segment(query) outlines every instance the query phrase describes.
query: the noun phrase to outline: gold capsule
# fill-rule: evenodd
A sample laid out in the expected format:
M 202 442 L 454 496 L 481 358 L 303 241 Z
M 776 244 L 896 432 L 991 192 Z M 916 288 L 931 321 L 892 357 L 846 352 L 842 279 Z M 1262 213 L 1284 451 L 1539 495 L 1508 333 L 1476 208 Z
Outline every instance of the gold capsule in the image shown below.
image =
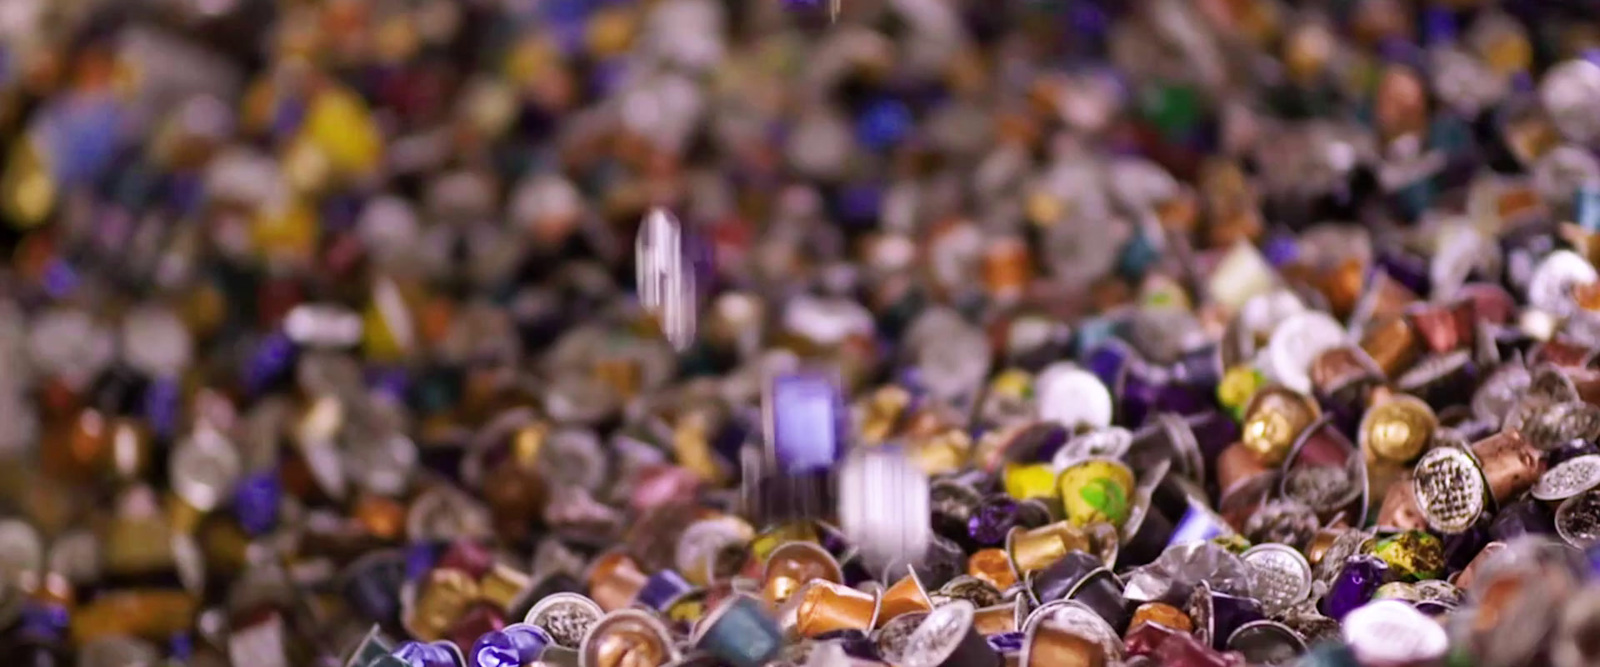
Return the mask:
M 1395 393 L 1377 401 L 1364 415 L 1358 431 L 1358 443 L 1361 449 L 1381 463 L 1399 464 L 1411 461 L 1425 449 L 1439 422 L 1428 404 L 1410 395 Z
M 481 596 L 477 582 L 466 572 L 452 568 L 436 568 L 429 573 L 416 600 L 407 623 L 407 630 L 422 641 L 433 641 L 444 638 L 450 629 Z
M 505 564 L 497 563 L 479 579 L 478 584 L 481 598 L 495 605 L 504 612 L 514 608 L 531 589 L 532 583 L 529 575 Z
M 1284 387 L 1271 384 L 1257 391 L 1246 407 L 1241 439 L 1247 449 L 1264 465 L 1272 466 L 1282 463 L 1300 434 L 1320 417 L 1320 408 L 1307 397 Z

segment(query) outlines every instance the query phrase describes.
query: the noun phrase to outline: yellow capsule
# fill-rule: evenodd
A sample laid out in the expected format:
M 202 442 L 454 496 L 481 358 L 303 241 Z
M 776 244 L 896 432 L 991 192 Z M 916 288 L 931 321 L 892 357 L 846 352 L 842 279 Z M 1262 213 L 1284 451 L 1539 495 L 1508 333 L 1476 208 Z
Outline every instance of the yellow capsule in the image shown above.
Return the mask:
M 1053 467 L 1049 464 L 1025 464 L 1007 463 L 1003 470 L 1003 481 L 1006 492 L 1016 500 L 1025 500 L 1031 498 L 1052 498 L 1057 494 L 1056 477 Z
M 708 417 L 699 411 L 691 411 L 678 419 L 673 432 L 672 443 L 676 460 L 678 464 L 693 472 L 702 479 L 720 485 L 724 472 L 715 462 L 709 442 L 710 427 Z
M 1033 380 L 1032 375 L 1021 369 L 1010 368 L 999 373 L 991 382 L 990 387 L 992 392 L 1004 396 L 1025 399 L 1032 395 Z
M 17 142 L 10 155 L 4 171 L 0 176 L 0 208 L 12 222 L 13 226 L 23 229 L 29 229 L 44 223 L 54 208 L 58 193 L 58 187 L 49 168 L 48 159 L 31 136 Z
M 252 228 L 253 238 L 258 252 L 268 257 L 305 259 L 314 252 L 318 236 L 318 227 L 315 214 L 311 208 L 302 201 L 291 201 L 266 205 L 257 214 Z
M 288 184 L 298 193 L 313 194 L 324 190 L 331 181 L 333 174 L 333 165 L 328 156 L 319 145 L 303 135 L 287 146 L 281 162 L 283 174 Z
M 705 614 L 705 601 L 701 596 L 690 595 L 680 600 L 671 605 L 666 613 L 668 619 L 678 623 L 692 625 L 700 620 Z
M 1132 507 L 1132 494 L 1135 484 L 1134 473 L 1125 465 L 1112 459 L 1088 459 L 1074 464 L 1061 472 L 1058 485 L 1067 519 L 1077 526 L 1085 526 L 1097 522 L 1106 522 L 1119 529 L 1127 519 Z
M 785 543 L 795 541 L 818 542 L 818 536 L 815 526 L 809 522 L 795 522 L 774 527 L 767 530 L 758 535 L 751 543 L 751 553 L 756 562 L 765 563 L 769 555 L 779 546 Z
M 368 358 L 378 361 L 396 361 L 406 358 L 415 345 L 416 335 L 414 319 L 398 287 L 389 278 L 379 278 L 374 287 L 372 296 L 363 313 L 363 350 Z
M 332 166 L 338 173 L 346 175 L 362 175 L 370 172 L 378 166 L 382 156 L 384 139 L 370 112 L 360 97 L 345 89 L 331 89 L 318 95 L 308 110 L 304 132 L 326 155 Z
M 1264 376 L 1251 366 L 1238 365 L 1226 371 L 1217 388 L 1217 398 L 1226 411 L 1237 420 L 1243 419 L 1243 410 L 1248 401 L 1265 382 Z

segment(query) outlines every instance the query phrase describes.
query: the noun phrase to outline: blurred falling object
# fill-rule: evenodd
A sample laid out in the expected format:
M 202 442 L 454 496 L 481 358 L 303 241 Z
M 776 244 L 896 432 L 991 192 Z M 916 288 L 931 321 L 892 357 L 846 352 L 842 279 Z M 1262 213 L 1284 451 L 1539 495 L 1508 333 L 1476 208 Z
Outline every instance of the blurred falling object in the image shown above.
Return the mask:
M 678 350 L 686 349 L 694 338 L 696 331 L 696 278 L 693 264 L 686 252 L 685 240 L 680 223 L 670 212 L 656 207 L 646 214 L 636 238 L 636 262 L 637 290 L 641 303 L 658 321 L 667 340 Z

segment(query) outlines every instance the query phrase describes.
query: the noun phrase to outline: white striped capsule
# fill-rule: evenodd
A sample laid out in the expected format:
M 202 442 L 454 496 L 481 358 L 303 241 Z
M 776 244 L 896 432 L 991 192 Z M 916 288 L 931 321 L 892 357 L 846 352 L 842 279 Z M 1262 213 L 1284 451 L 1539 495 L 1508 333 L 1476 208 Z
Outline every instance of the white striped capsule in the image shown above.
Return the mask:
M 930 484 L 926 475 L 906 458 L 900 447 L 887 445 L 875 448 L 860 448 L 850 454 L 839 473 L 839 507 L 840 527 L 850 542 L 858 547 L 865 563 L 873 571 L 880 571 L 890 565 L 921 562 L 932 541 L 932 530 L 930 522 Z
M 666 338 L 679 350 L 686 348 L 695 336 L 697 321 L 697 294 L 694 266 L 688 255 L 680 222 L 669 212 L 657 207 L 645 216 L 636 238 L 636 271 L 637 291 L 643 307 L 658 319 Z

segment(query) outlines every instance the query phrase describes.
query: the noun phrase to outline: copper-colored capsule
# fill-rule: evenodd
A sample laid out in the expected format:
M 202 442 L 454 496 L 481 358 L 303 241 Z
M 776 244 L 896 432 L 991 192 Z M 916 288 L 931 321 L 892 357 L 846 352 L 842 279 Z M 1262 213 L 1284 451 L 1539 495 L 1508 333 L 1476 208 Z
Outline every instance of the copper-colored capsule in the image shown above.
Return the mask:
M 1223 450 L 1217 461 L 1217 477 L 1218 487 L 1223 497 L 1228 496 L 1233 490 L 1243 488 L 1262 477 L 1273 474 L 1274 468 L 1263 463 L 1259 459 L 1251 450 L 1241 442 L 1236 442 Z
M 666 629 L 650 615 L 638 610 L 626 610 L 609 614 L 593 627 L 581 646 L 581 664 L 594 667 L 653 667 L 664 664 L 675 658 Z
M 1148 602 L 1138 606 L 1135 610 L 1129 626 L 1130 632 L 1144 622 L 1153 622 L 1183 632 L 1190 632 L 1192 628 L 1192 621 L 1186 613 L 1174 606 L 1159 602 Z
M 1414 70 L 1403 65 L 1390 65 L 1382 74 L 1377 89 L 1375 114 L 1377 122 L 1385 140 L 1390 140 L 1424 131 L 1427 127 L 1429 112 L 1426 85 Z
M 1411 473 L 1407 471 L 1391 484 L 1380 508 L 1376 525 L 1401 530 L 1427 530 L 1428 522 L 1423 514 L 1414 492 Z
M 883 591 L 877 622 L 879 626 L 889 620 L 906 613 L 925 612 L 932 609 L 932 601 L 916 572 L 908 569 L 908 574 L 900 579 Z
M 839 584 L 825 581 L 815 581 L 803 587 L 785 607 L 794 610 L 794 632 L 803 637 L 813 637 L 841 630 L 854 630 L 869 631 L 877 624 L 881 597 Z M 786 615 L 780 611 L 780 617 Z
M 1008 556 L 1004 550 L 996 548 L 989 548 L 974 552 L 968 559 L 967 574 L 986 582 L 993 586 L 998 590 L 1007 590 L 1017 582 L 1017 576 Z
M 596 560 L 586 578 L 590 588 L 590 597 L 607 612 L 621 609 L 630 605 L 649 578 L 632 558 L 621 552 L 610 552 Z
M 762 578 L 762 596 L 767 605 L 775 607 L 782 604 L 806 582 L 817 580 L 841 583 L 843 579 L 840 565 L 834 557 L 817 544 L 809 542 L 789 542 L 775 549 L 767 559 Z
M 1450 304 L 1426 304 L 1412 309 L 1408 316 L 1419 337 L 1428 349 L 1439 354 L 1451 352 L 1471 344 L 1475 333 L 1476 318 L 1473 301 L 1464 299 Z
M 1543 342 L 1530 352 L 1528 362 L 1530 367 L 1542 364 L 1549 364 L 1559 367 L 1585 367 L 1596 355 L 1596 351 L 1588 346 L 1559 339 Z
M 502 563 L 496 563 L 479 579 L 479 587 L 482 598 L 495 605 L 504 612 L 513 609 L 517 604 L 531 589 L 532 581 L 528 574 Z
M 1017 604 L 1011 603 L 1004 603 L 978 609 L 974 612 L 973 621 L 973 627 L 979 634 L 987 636 L 1018 631 L 1023 620 Z
M 1104 667 L 1110 663 L 1110 658 L 1100 643 L 1048 620 L 1039 623 L 1028 633 L 1020 659 L 1021 667 Z
M 109 442 L 109 424 L 98 410 L 84 409 L 78 413 L 74 419 L 60 427 L 47 431 L 41 451 L 42 465 L 46 474 L 59 479 L 87 481 L 93 478 L 100 470 L 105 461 Z
M 1326 397 L 1340 394 L 1358 383 L 1381 380 L 1382 374 L 1366 353 L 1356 346 L 1339 346 L 1325 351 L 1316 357 L 1309 370 L 1309 376 L 1318 395 Z
M 1361 348 L 1387 377 L 1397 377 L 1410 367 L 1415 362 L 1419 355 L 1418 335 L 1408 320 L 1402 317 L 1391 317 L 1374 322 L 1367 330 L 1360 344 Z
M 479 597 L 480 592 L 477 583 L 466 572 L 451 568 L 436 568 L 429 573 L 423 584 L 406 625 L 407 630 L 419 639 L 430 641 L 441 639 Z
M 407 508 L 396 500 L 381 496 L 364 494 L 355 501 L 352 515 L 369 534 L 384 540 L 396 540 L 403 536 L 406 520 Z
M 1516 431 L 1503 431 L 1473 444 L 1471 449 L 1479 460 L 1493 496 L 1497 503 L 1509 502 L 1533 486 L 1546 469 L 1546 462 L 1541 452 L 1535 449 Z
M 1283 461 L 1302 432 L 1320 417 L 1320 407 L 1308 397 L 1278 385 L 1269 385 L 1258 390 L 1246 407 L 1240 438 L 1244 445 L 1263 465 L 1276 466 Z
M 1328 300 L 1331 309 L 1337 317 L 1346 317 L 1354 310 L 1361 297 L 1365 281 L 1365 268 L 1359 260 L 1352 258 L 1342 262 L 1339 266 L 1324 274 L 1318 284 L 1320 290 Z
M 546 480 L 536 469 L 509 463 L 491 467 L 486 470 L 482 486 L 483 498 L 490 511 L 497 533 L 510 539 L 526 536 L 537 518 L 542 516 L 547 502 Z
M 132 636 L 158 641 L 190 628 L 199 606 L 199 601 L 183 591 L 169 590 L 130 590 L 105 591 L 74 611 L 71 621 L 71 631 L 74 641 L 81 645 L 98 638 L 112 636 Z
M 991 242 L 984 251 L 982 261 L 982 272 L 984 285 L 988 292 L 998 298 L 1013 298 L 1020 295 L 1032 278 L 1033 271 L 1028 247 L 1021 239 L 1008 237 Z

